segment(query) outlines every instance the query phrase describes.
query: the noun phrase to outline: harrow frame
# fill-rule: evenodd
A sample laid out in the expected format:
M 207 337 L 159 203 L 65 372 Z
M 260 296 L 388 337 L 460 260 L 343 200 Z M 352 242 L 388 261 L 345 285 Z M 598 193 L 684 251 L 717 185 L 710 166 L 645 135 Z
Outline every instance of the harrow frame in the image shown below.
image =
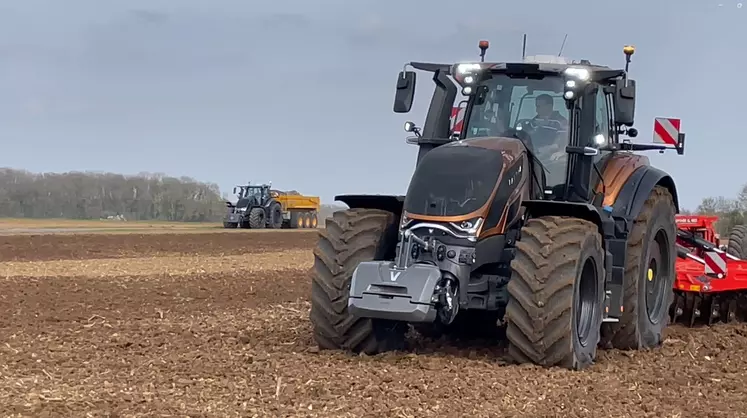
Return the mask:
M 710 325 L 716 322 L 747 321 L 747 260 L 743 260 L 727 253 L 713 227 L 718 218 L 717 216 L 701 216 L 677 215 L 677 247 L 676 276 L 674 284 L 674 300 L 670 308 L 670 322 L 681 324 L 691 327 L 699 325 Z

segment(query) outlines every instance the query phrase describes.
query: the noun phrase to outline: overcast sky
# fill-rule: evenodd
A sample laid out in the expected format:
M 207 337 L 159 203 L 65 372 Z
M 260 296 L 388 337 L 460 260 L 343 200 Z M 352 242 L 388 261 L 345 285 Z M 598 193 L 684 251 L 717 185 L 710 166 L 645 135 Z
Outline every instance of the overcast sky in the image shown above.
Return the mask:
M 327 202 L 338 193 L 404 193 L 415 164 L 416 149 L 404 143 L 403 121 L 422 123 L 432 89 L 427 74 L 420 75 L 414 111 L 407 116 L 391 112 L 396 76 L 405 61 L 422 60 L 452 62 L 477 58 L 477 40 L 491 40 L 488 60 L 520 60 L 522 33 L 528 33 L 528 54 L 556 54 L 565 33 L 569 33 L 564 55 L 612 66 L 623 66 L 622 45 L 636 44 L 631 73 L 638 83 L 637 127 L 642 141 L 650 141 L 654 116 L 681 117 L 687 137 L 686 156 L 650 154 L 653 163 L 674 174 L 684 206 L 694 208 L 704 195 L 735 195 L 747 178 L 747 135 L 744 131 L 747 54 L 747 10 L 733 0 L 629 0 L 623 3 L 597 0 L 525 0 L 520 2 L 419 0 L 404 1 L 382 0 L 283 0 L 263 2 L 244 0 L 0 0 L 0 165 L 37 171 L 99 170 L 132 174 L 145 171 L 188 176 L 217 183 L 227 192 L 235 183 L 272 181 L 275 187 L 319 195 Z

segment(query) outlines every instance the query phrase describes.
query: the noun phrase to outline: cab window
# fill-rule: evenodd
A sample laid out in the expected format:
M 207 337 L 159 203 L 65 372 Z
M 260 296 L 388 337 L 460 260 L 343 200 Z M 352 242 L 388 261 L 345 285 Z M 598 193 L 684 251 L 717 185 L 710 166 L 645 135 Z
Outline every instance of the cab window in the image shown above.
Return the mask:
M 611 135 L 610 131 L 609 116 L 607 101 L 607 99 L 602 88 L 597 89 L 595 104 L 596 111 L 595 113 L 596 125 L 594 133 L 594 143 L 598 146 L 604 146 L 609 144 Z
M 567 120 L 568 114 L 562 94 L 552 91 L 542 90 L 533 90 L 531 94 L 526 86 L 517 86 L 512 90 L 511 97 L 511 126 L 516 126 L 516 122 L 520 120 L 531 119 L 537 116 L 537 98 L 540 96 L 550 96 L 553 100 L 553 110 L 556 111 Z

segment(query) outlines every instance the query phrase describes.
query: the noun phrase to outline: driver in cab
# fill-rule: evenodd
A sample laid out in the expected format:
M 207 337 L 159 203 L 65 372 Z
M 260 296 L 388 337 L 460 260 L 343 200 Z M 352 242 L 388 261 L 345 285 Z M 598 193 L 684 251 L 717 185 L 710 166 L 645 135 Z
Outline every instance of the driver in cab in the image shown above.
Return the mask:
M 531 121 L 535 128 L 546 129 L 554 132 L 553 138 L 558 136 L 556 135 L 568 130 L 568 120 L 562 115 L 554 109 L 554 100 L 549 94 L 540 94 L 535 101 L 535 106 L 537 114 Z M 560 159 L 566 154 L 557 141 L 551 143 L 538 148 L 542 154 L 551 154 L 549 159 L 554 160 Z
M 545 126 L 551 126 L 555 125 L 559 130 L 566 130 L 568 126 L 568 122 L 567 119 L 554 109 L 554 100 L 549 94 L 543 94 L 536 97 L 535 107 L 537 114 L 532 120 L 536 125 Z

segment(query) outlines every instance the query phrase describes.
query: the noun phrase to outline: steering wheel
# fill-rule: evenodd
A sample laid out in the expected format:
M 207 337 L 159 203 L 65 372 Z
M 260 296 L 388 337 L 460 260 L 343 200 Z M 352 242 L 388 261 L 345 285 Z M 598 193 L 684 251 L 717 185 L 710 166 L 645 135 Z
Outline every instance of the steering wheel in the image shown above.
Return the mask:
M 519 130 L 527 130 L 532 131 L 536 129 L 537 127 L 533 121 L 532 119 L 521 119 L 517 121 L 516 125 L 516 129 Z

